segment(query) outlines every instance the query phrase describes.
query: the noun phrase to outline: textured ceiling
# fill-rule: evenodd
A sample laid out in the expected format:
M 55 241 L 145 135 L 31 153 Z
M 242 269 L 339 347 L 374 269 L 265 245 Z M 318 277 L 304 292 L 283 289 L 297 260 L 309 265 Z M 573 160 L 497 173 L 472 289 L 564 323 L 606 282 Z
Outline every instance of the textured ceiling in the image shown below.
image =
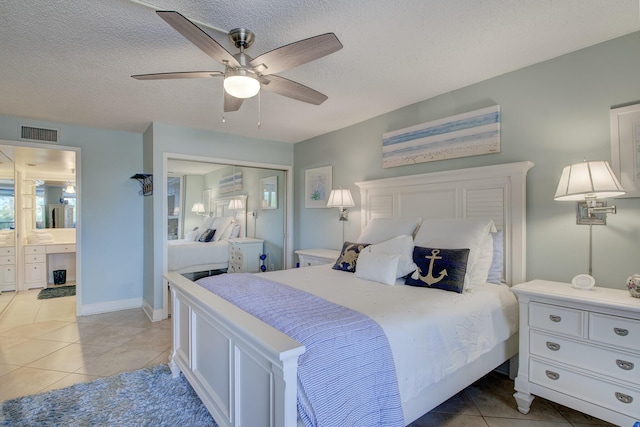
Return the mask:
M 361 0 L 339 1 L 317 0 L 194 0 L 187 2 L 171 0 L 103 0 L 1 0 L 0 114 L 141 133 L 154 121 L 266 139 L 296 142 L 335 130 L 399 108 L 474 83 L 610 39 L 640 30 L 639 0 Z M 258 125 L 258 97 L 246 101 L 239 112 L 222 114 L 222 79 L 136 81 L 129 76 L 133 74 L 180 71 L 224 69 L 188 41 L 155 14 L 154 9 L 177 10 L 190 19 L 226 30 L 242 26 L 255 32 L 256 40 L 247 53 L 254 57 L 285 44 L 327 32 L 334 32 L 345 47 L 336 53 L 279 74 L 329 95 L 329 99 L 318 107 L 265 92 L 261 94 L 261 129 Z M 210 28 L 206 31 L 233 53 L 237 52 L 223 33 Z

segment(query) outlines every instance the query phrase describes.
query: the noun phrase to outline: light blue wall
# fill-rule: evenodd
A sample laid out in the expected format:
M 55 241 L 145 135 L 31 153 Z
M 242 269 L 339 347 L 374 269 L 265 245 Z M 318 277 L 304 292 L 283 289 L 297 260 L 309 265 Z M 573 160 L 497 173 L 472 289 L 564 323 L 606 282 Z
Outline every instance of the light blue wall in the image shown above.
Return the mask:
M 19 125 L 24 124 L 60 129 L 60 145 L 81 148 L 81 176 L 77 178 L 81 183 L 81 234 L 82 238 L 81 275 L 81 305 L 105 303 L 142 297 L 143 272 L 142 264 L 143 224 L 143 198 L 138 195 L 139 184 L 129 178 L 142 170 L 142 135 L 130 133 L 102 130 L 0 115 L 0 139 L 16 142 Z
M 166 153 L 174 153 L 243 162 L 252 162 L 264 164 L 293 165 L 294 149 L 292 144 L 276 141 L 255 139 L 209 131 L 159 123 L 153 123 L 147 134 L 152 134 L 150 145 L 152 154 L 148 152 L 145 145 L 145 163 L 149 155 L 153 162 L 153 175 L 159 178 L 154 182 L 153 210 L 153 235 L 145 235 L 145 249 L 151 240 L 154 250 L 154 267 L 150 270 L 145 269 L 144 299 L 155 309 L 161 308 L 163 304 L 163 281 L 162 277 L 163 253 L 163 236 L 165 232 L 162 219 L 163 205 L 162 196 L 165 184 L 161 178 L 167 174 L 163 169 L 163 158 Z M 145 217 L 149 213 L 145 209 Z
M 587 272 L 588 227 L 575 225 L 575 204 L 552 200 L 563 166 L 584 160 L 611 159 L 609 111 L 612 106 L 640 101 L 640 32 L 630 35 L 513 72 L 400 109 L 358 124 L 295 145 L 295 248 L 323 247 L 338 248 L 342 239 L 336 209 L 304 209 L 304 171 L 309 168 L 333 165 L 333 187 L 350 188 L 356 203 L 346 227 L 346 239 L 356 239 L 360 230 L 360 196 L 354 182 L 373 179 L 528 160 L 535 163 L 528 176 L 527 215 L 527 277 L 567 281 L 577 274 Z M 382 169 L 381 138 L 383 133 L 495 104 L 501 105 L 501 152 L 497 154 L 434 162 L 386 169 Z M 640 199 L 615 199 L 618 215 L 609 215 L 607 227 L 594 227 L 594 249 L 593 274 L 598 285 L 621 288 L 627 276 L 640 271 L 640 255 L 637 243 L 640 239 Z

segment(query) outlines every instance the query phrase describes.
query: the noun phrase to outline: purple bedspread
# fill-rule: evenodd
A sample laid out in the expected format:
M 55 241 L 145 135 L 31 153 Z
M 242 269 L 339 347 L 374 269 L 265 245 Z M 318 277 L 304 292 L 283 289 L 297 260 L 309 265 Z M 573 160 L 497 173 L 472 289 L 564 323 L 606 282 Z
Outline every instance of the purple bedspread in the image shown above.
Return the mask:
M 393 357 L 384 331 L 375 321 L 360 313 L 300 290 L 250 274 L 225 274 L 197 280 L 197 283 L 305 345 L 306 351 L 300 356 L 298 366 L 298 412 L 306 426 L 332 427 L 339 426 L 404 426 L 403 413 L 400 400 Z

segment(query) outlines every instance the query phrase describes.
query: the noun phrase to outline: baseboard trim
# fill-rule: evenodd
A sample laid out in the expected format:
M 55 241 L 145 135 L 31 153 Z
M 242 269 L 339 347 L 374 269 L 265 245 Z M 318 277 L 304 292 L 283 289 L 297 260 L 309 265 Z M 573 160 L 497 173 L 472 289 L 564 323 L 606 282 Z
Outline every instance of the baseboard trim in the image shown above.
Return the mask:
M 142 309 L 152 322 L 163 320 L 165 319 L 164 309 L 156 309 L 154 310 L 148 302 L 143 298 L 142 303 Z
M 85 316 L 128 309 L 143 307 L 143 301 L 142 297 L 128 299 L 90 304 L 83 304 L 80 308 L 79 316 Z

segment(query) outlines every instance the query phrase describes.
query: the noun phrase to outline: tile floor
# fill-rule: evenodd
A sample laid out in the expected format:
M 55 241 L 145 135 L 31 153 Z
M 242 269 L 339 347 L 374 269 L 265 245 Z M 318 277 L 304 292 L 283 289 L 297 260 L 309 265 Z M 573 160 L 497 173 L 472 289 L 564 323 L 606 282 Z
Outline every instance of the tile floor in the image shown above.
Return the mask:
M 170 321 L 150 322 L 141 309 L 137 309 L 75 318 L 75 297 L 66 297 L 47 300 L 36 300 L 38 290 L 18 293 L 12 300 L 5 294 L 0 294 L 0 401 L 16 397 L 67 386 L 72 384 L 168 361 L 170 346 Z M 411 427 L 600 427 L 612 425 L 539 398 L 534 400 L 530 413 L 526 415 L 518 413 L 513 396 L 513 382 L 503 375 L 491 373 L 413 423 Z
M 75 318 L 75 296 L 41 300 L 37 300 L 38 289 L 18 293 L 0 313 L 0 401 L 62 387 L 160 363 L 164 363 L 168 360 L 171 343 L 170 320 L 152 323 L 141 309 L 137 309 Z M 7 293 L 0 294 L 0 310 L 5 297 Z

